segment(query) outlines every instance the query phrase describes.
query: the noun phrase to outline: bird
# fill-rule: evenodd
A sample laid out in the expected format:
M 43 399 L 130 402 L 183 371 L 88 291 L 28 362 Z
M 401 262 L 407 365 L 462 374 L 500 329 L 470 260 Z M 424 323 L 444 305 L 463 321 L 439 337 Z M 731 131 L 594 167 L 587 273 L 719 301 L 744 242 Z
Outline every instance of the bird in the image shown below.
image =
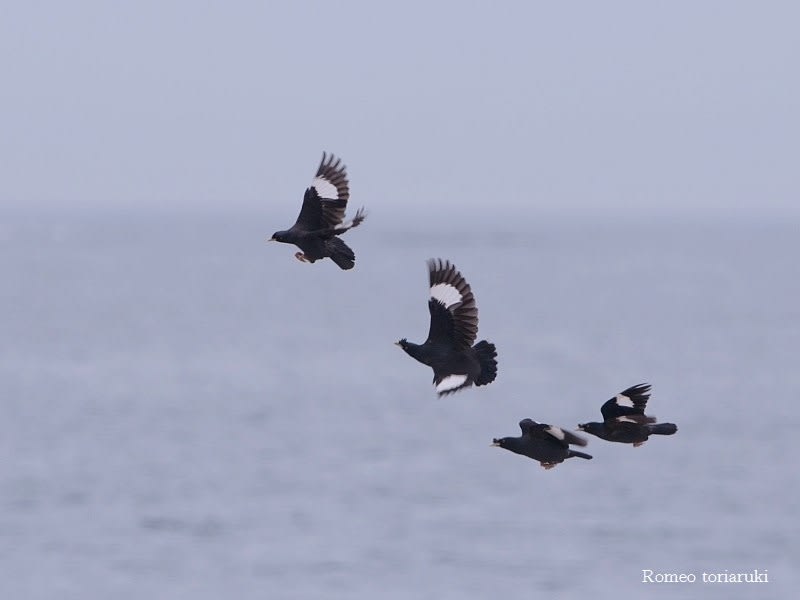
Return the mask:
M 558 464 L 571 457 L 578 457 L 589 460 L 593 459 L 591 455 L 571 449 L 569 445 L 587 446 L 587 440 L 577 435 L 559 427 L 533 421 L 528 417 L 518 423 L 523 435 L 519 437 L 512 437 L 494 438 L 492 446 L 499 447 L 538 461 L 543 468 L 547 470 L 553 468 Z
M 603 422 L 591 422 L 578 425 L 578 429 L 608 441 L 633 444 L 635 448 L 645 443 L 651 434 L 662 435 L 671 435 L 677 433 L 677 426 L 672 423 L 656 423 L 655 417 L 645 415 L 645 410 L 650 394 L 651 386 L 645 382 L 629 387 L 604 403 L 601 408 Z
M 424 344 L 415 344 L 404 338 L 396 342 L 408 355 L 433 369 L 433 383 L 439 397 L 456 392 L 472 385 L 479 386 L 486 385 L 495 380 L 497 373 L 496 346 L 484 339 L 473 346 L 478 331 L 478 310 L 470 287 L 456 267 L 447 260 L 439 258 L 426 261 L 429 271 L 430 293 L 428 304 L 430 315 L 430 327 L 428 336 Z
M 295 223 L 290 229 L 276 232 L 267 240 L 293 244 L 300 248 L 301 252 L 296 252 L 295 257 L 302 262 L 312 263 L 328 256 L 343 270 L 353 269 L 355 262 L 355 253 L 338 236 L 361 224 L 366 215 L 363 207 L 358 210 L 351 221 L 344 223 L 345 211 L 349 197 L 349 185 L 345 165 L 332 154 L 328 155 L 323 151 L 322 159 L 310 187 L 305 190 L 302 207 Z

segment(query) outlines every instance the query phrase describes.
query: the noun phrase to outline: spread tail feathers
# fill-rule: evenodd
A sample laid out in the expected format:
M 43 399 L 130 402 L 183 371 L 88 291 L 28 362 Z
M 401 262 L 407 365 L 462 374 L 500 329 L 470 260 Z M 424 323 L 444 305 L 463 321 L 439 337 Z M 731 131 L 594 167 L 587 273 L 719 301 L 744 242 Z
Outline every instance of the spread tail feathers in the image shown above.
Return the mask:
M 671 435 L 677 433 L 677 425 L 670 423 L 663 423 L 659 424 L 649 425 L 649 430 L 651 434 L 666 435 Z
M 325 245 L 329 256 L 341 269 L 346 270 L 353 269 L 355 262 L 355 256 L 353 251 L 338 237 L 333 237 L 325 241 Z
M 473 347 L 475 351 L 481 367 L 481 372 L 474 384 L 477 386 L 485 385 L 491 383 L 496 378 L 497 370 L 497 363 L 496 358 L 497 354 L 495 345 L 483 339 Z
M 593 458 L 592 456 L 582 452 L 570 449 L 569 453 L 569 457 L 579 457 L 585 459 L 590 460 Z

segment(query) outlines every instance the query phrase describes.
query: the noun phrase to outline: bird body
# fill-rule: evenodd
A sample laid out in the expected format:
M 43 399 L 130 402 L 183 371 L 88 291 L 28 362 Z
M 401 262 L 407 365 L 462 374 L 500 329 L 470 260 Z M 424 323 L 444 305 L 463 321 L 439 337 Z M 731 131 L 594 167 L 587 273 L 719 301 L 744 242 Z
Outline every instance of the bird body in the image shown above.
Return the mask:
M 650 394 L 651 386 L 643 383 L 631 387 L 621 392 L 604 403 L 601 408 L 603 422 L 591 422 L 578 425 L 580 430 L 608 441 L 633 444 L 634 448 L 640 446 L 648 440 L 650 435 L 671 435 L 677 432 L 677 426 L 672 423 L 656 423 L 655 417 L 645 415 L 645 410 Z
M 414 359 L 432 368 L 434 373 L 433 382 L 439 396 L 451 393 L 472 385 L 480 386 L 490 383 L 495 379 L 497 371 L 496 350 L 494 344 L 483 340 L 472 346 L 477 334 L 478 312 L 470 286 L 452 264 L 443 259 L 430 259 L 428 263 L 430 287 L 429 310 L 431 319 L 428 339 L 422 344 L 411 343 L 404 338 L 396 343 Z
M 299 261 L 312 263 L 323 258 L 330 257 L 342 270 L 352 269 L 355 263 L 355 254 L 338 236 L 359 225 L 366 216 L 363 208 L 358 210 L 354 218 L 348 223 L 343 222 L 349 195 L 349 184 L 345 167 L 337 157 L 323 153 L 322 160 L 310 187 L 306 189 L 301 210 L 296 222 L 290 229 L 275 232 L 268 241 L 274 241 L 293 244 L 302 250 L 294 255 Z
M 590 460 L 592 456 L 570 448 L 570 444 L 584 446 L 588 443 L 585 439 L 559 427 L 536 422 L 527 418 L 518 423 L 523 434 L 519 437 L 506 437 L 498 439 L 494 439 L 492 445 L 537 460 L 544 469 L 551 469 L 568 458 L 577 457 Z

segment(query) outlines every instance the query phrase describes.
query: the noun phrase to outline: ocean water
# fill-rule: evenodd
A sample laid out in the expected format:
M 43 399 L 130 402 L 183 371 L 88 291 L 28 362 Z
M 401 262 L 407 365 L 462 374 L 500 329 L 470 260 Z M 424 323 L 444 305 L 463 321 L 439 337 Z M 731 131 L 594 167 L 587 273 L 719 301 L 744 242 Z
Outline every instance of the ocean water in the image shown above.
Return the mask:
M 425 225 L 372 217 L 345 237 L 359 256 L 356 269 L 343 273 L 327 260 L 310 266 L 294 260 L 294 247 L 263 241 L 280 226 L 263 215 L 191 217 L 139 214 L 9 216 L 0 221 L 0 264 L 2 268 L 0 359 L 0 597 L 17 599 L 322 598 L 449 599 L 519 597 L 596 598 L 790 598 L 800 583 L 800 486 L 794 451 L 800 417 L 800 237 L 797 223 L 566 222 Z M 471 283 L 480 309 L 480 336 L 498 344 L 499 376 L 491 386 L 437 399 L 429 371 L 392 344 L 401 337 L 422 342 L 428 328 L 425 258 L 451 258 Z M 547 472 L 530 460 L 489 446 L 493 437 L 516 435 L 522 417 L 567 427 L 598 418 L 601 403 L 622 389 L 644 380 L 654 385 L 648 412 L 680 426 L 676 436 L 651 438 L 641 449 L 590 439 L 591 461 L 572 459 Z M 671 573 L 768 572 L 768 584 L 642 584 L 642 569 Z

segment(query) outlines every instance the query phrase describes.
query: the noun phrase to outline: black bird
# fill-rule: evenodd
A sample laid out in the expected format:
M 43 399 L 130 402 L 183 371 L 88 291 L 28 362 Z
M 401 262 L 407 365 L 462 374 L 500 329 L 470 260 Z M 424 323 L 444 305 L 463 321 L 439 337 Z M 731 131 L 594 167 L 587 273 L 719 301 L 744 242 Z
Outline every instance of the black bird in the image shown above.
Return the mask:
M 302 262 L 312 263 L 328 256 L 342 269 L 352 269 L 355 262 L 355 254 L 338 236 L 361 223 L 366 215 L 363 208 L 359 209 L 352 220 L 347 223 L 343 222 L 349 195 L 349 186 L 345 167 L 338 158 L 324 153 L 321 162 L 310 187 L 306 189 L 301 210 L 295 224 L 288 230 L 275 232 L 269 240 L 293 244 L 299 247 L 302 252 L 295 253 L 295 257 Z
M 672 423 L 656 423 L 656 417 L 646 416 L 644 412 L 650 395 L 651 385 L 643 383 L 628 388 L 607 401 L 600 407 L 604 422 L 591 422 L 577 425 L 580 430 L 608 441 L 624 443 L 631 443 L 635 447 L 641 446 L 652 434 L 663 435 L 671 435 L 677 432 L 677 426 Z
M 492 446 L 499 447 L 531 458 L 538 461 L 544 469 L 551 469 L 568 458 L 577 457 L 592 460 L 592 456 L 582 452 L 570 449 L 570 444 L 581 446 L 587 446 L 587 440 L 559 427 L 539 423 L 527 418 L 518 423 L 523 434 L 519 437 L 506 437 L 493 440 Z
M 433 382 L 440 397 L 472 385 L 481 386 L 493 382 L 497 374 L 496 347 L 485 339 L 472 346 L 477 336 L 478 324 L 478 310 L 469 284 L 449 261 L 440 259 L 431 259 L 427 261 L 429 271 L 430 291 L 429 307 L 430 315 L 430 327 L 427 340 L 421 345 L 409 342 L 404 338 L 395 343 L 417 361 L 432 367 L 434 374 Z

